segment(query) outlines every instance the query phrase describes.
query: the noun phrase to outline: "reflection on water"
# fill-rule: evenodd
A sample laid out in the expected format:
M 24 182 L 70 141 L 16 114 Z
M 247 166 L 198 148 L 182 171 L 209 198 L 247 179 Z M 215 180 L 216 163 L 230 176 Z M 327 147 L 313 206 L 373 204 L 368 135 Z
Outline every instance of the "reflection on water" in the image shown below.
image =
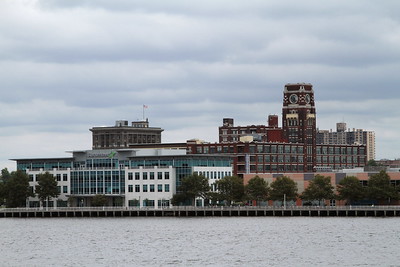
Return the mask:
M 396 218 L 339 218 L 243 217 L 208 218 L 58 218 L 18 219 L 6 218 L 0 219 L 1 244 L 0 249 L 1 266 L 167 266 L 344 266 L 399 266 L 397 248 L 400 244 L 400 231 L 397 226 L 400 220 Z

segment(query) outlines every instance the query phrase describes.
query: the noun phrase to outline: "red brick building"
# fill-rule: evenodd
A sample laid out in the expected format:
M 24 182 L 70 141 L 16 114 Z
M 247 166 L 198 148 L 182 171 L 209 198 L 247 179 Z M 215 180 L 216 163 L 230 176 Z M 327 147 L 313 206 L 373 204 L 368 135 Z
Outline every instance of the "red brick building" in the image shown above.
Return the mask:
M 286 84 L 283 92 L 282 129 L 278 125 L 278 115 L 272 115 L 268 116 L 268 125 L 258 125 L 234 126 L 234 118 L 223 118 L 223 125 L 219 127 L 219 143 L 214 144 L 195 141 L 188 141 L 187 146 L 188 153 L 195 154 L 221 153 L 233 155 L 234 171 L 239 176 L 250 173 L 297 173 L 336 170 L 346 168 L 364 167 L 366 163 L 366 150 L 365 145 L 316 145 L 316 113 L 313 86 L 309 84 L 300 83 L 296 84 Z

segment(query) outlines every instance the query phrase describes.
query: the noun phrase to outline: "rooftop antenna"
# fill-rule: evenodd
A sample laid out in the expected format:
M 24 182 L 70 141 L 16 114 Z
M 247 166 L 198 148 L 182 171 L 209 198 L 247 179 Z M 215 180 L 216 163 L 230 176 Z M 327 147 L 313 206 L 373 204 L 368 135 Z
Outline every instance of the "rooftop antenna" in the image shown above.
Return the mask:
M 149 108 L 148 107 L 147 105 L 143 104 L 143 121 L 145 121 L 145 109 Z

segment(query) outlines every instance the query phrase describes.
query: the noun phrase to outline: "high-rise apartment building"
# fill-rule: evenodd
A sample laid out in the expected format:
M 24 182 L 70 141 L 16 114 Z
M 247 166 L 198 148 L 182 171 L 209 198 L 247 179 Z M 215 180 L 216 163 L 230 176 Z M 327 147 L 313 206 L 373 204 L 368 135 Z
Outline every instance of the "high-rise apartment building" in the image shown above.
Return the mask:
M 342 122 L 336 124 L 336 132 L 329 130 L 318 130 L 317 133 L 317 139 L 316 137 L 317 144 L 345 145 L 365 145 L 367 152 L 367 161 L 375 159 L 375 132 L 362 129 L 347 129 L 346 123 Z

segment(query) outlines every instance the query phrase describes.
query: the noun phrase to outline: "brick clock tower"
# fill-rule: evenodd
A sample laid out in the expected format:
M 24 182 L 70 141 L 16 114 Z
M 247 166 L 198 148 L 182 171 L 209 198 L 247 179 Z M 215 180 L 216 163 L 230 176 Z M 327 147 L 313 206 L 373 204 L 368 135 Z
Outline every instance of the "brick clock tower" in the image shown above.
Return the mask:
M 304 172 L 314 172 L 316 164 L 316 112 L 315 107 L 313 86 L 311 84 L 301 83 L 295 84 L 286 84 L 284 90 L 282 116 L 282 122 L 284 138 L 290 143 L 297 143 L 303 147 L 304 159 L 303 157 Z M 299 150 L 297 154 L 301 154 Z

